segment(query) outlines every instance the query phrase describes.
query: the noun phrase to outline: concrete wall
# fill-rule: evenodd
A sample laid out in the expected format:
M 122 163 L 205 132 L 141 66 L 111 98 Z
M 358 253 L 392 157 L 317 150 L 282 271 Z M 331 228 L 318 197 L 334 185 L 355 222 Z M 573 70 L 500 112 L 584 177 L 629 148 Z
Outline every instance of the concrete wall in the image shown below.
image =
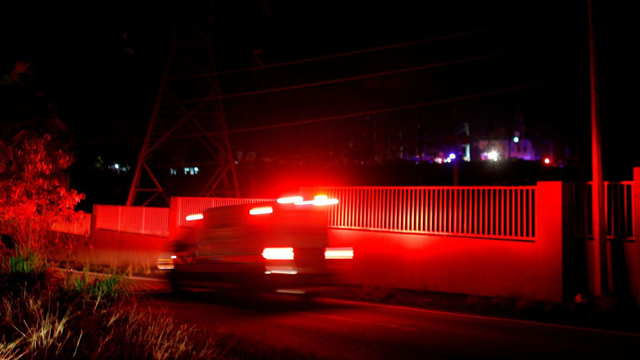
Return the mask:
M 416 235 L 380 232 L 345 230 L 330 230 L 330 246 L 352 246 L 356 252 L 352 271 L 343 274 L 342 281 L 349 284 L 359 284 L 388 287 L 490 296 L 518 297 L 557 302 L 563 299 L 563 231 L 562 222 L 568 220 L 568 206 L 563 195 L 563 184 L 559 182 L 539 183 L 536 192 L 536 241 L 517 241 L 470 237 L 431 235 Z
M 638 232 L 640 228 L 640 168 L 634 168 L 633 191 L 632 196 L 633 202 L 632 206 L 634 237 L 626 233 L 624 237 L 616 238 L 608 238 L 607 245 L 609 296 L 622 298 L 629 297 L 634 298 L 640 306 L 640 247 L 638 243 Z M 599 285 L 597 281 L 596 271 L 596 244 L 593 238 L 582 238 L 570 239 L 574 244 L 573 256 L 581 259 L 571 262 L 579 268 L 573 271 L 578 274 L 575 281 L 579 286 L 575 292 L 597 293 Z
M 106 266 L 124 268 L 131 266 L 135 269 L 155 269 L 157 265 L 157 261 L 160 254 L 167 251 L 167 244 L 168 238 L 119 232 L 107 230 L 100 230 L 93 228 L 90 242 L 92 249 L 83 248 L 79 250 L 75 260 L 83 264 L 89 264 L 93 266 Z
M 539 182 L 535 194 L 535 241 L 520 241 L 474 237 L 435 235 L 421 235 L 353 230 L 330 230 L 330 246 L 353 246 L 356 252 L 352 271 L 344 274 L 342 280 L 346 283 L 493 296 L 523 297 L 549 301 L 562 301 L 594 287 L 591 276 L 593 241 L 573 238 L 570 233 L 568 190 L 566 184 L 559 182 Z M 95 229 L 95 218 L 92 230 L 93 251 L 80 251 L 78 260 L 98 265 L 146 267 L 154 267 L 158 256 L 167 250 L 168 238 L 133 234 Z M 609 249 L 612 290 L 617 294 L 628 293 L 640 301 L 640 249 L 635 239 L 624 241 L 609 241 Z M 640 214 L 640 167 L 634 170 L 634 214 Z M 176 228 L 176 219 L 170 219 L 171 234 L 175 236 L 184 230 Z M 635 231 L 640 230 L 640 216 L 634 216 Z M 174 217 L 177 212 L 173 208 L 170 213 Z

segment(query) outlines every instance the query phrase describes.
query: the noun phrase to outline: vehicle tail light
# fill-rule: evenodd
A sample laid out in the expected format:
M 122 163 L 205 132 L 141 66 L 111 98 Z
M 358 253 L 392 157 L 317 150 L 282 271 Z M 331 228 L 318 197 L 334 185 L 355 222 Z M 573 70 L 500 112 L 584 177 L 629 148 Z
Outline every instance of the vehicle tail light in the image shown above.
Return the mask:
M 273 212 L 273 208 L 271 207 L 257 207 L 259 208 L 255 208 L 251 209 L 249 213 L 252 215 L 270 214 L 271 213 Z
M 354 255 L 354 252 L 352 247 L 346 247 L 342 248 L 326 248 L 325 251 L 325 259 L 353 259 Z
M 199 214 L 193 214 L 186 216 L 186 221 L 192 221 L 199 220 L 203 219 L 203 214 L 201 213 L 197 213 Z
M 262 253 L 263 257 L 268 260 L 294 260 L 294 252 L 293 248 L 289 247 L 284 247 L 282 248 L 265 248 Z

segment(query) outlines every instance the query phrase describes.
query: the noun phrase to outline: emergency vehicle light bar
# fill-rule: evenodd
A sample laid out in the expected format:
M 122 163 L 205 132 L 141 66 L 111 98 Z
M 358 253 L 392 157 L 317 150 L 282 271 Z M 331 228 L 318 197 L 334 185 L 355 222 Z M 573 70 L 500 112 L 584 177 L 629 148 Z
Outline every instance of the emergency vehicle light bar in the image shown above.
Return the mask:
M 303 201 L 303 197 L 301 196 L 293 196 L 291 197 L 286 197 L 277 199 L 277 202 L 281 204 L 292 203 Z
M 199 214 L 193 214 L 186 216 L 186 221 L 192 221 L 199 220 L 203 219 L 203 214 L 201 213 L 197 213 Z
M 330 199 L 325 195 L 318 195 L 314 197 L 314 200 L 300 201 L 293 203 L 296 205 L 311 205 L 320 206 L 338 204 L 338 199 Z

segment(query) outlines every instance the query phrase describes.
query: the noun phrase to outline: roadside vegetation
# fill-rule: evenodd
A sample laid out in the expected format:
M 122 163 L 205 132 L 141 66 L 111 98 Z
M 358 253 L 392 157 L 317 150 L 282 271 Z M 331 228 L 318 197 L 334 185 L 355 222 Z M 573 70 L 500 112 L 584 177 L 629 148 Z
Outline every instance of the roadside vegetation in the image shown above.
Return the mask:
M 23 256 L 4 257 L 0 274 L 0 359 L 210 359 L 223 358 L 224 355 L 204 332 L 190 326 L 177 324 L 170 316 L 139 307 L 132 295 L 131 286 L 123 274 L 111 273 L 96 277 L 86 271 L 81 274 L 61 272 L 57 269 L 49 267 L 38 255 Z
M 57 108 L 38 87 L 32 65 L 19 61 L 7 75 L 0 74 L 0 359 L 173 359 L 262 358 L 299 359 L 304 357 L 295 350 L 270 348 L 231 337 L 225 337 L 222 344 L 216 334 L 212 336 L 186 324 L 179 324 L 166 314 L 139 306 L 125 276 L 139 270 L 146 275 L 153 275 L 153 268 L 108 270 L 98 277 L 89 274 L 87 264 L 83 264 L 83 273 L 62 271 L 53 264 L 64 259 L 73 259 L 80 246 L 92 247 L 87 234 L 79 236 L 53 230 L 58 224 L 72 224 L 83 219 L 83 215 L 75 210 L 85 196 L 70 187 L 68 170 L 74 160 L 70 131 L 59 117 Z
M 56 107 L 37 86 L 33 70 L 29 63 L 18 62 L 9 74 L 0 77 L 0 359 L 213 359 L 221 356 L 205 334 L 189 326 L 176 324 L 169 316 L 138 307 L 124 274 L 114 272 L 98 277 L 90 276 L 88 272 L 77 274 L 62 272 L 53 266 L 54 260 L 72 256 L 79 246 L 90 246 L 88 236 L 75 236 L 52 230 L 55 224 L 79 221 L 83 216 L 74 209 L 85 196 L 69 187 L 68 169 L 74 160 L 68 128 L 60 118 Z

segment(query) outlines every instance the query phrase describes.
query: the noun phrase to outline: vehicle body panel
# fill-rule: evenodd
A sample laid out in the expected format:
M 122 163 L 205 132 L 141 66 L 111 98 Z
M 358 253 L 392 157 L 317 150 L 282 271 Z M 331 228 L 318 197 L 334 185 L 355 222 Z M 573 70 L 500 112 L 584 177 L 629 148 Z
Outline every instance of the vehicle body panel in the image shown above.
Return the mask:
M 273 203 L 231 206 L 208 209 L 203 212 L 203 217 L 184 237 L 175 243 L 173 265 L 170 277 L 175 290 L 189 287 L 222 289 L 231 288 L 262 292 L 283 292 L 308 293 L 312 290 L 334 285 L 334 273 L 331 269 L 331 263 L 337 260 L 325 260 L 325 251 L 328 245 L 327 226 L 327 206 L 285 204 Z M 262 255 L 266 248 L 274 249 L 291 248 L 293 252 L 293 259 L 267 259 Z M 256 208 L 263 209 L 270 208 L 268 213 L 251 214 Z

